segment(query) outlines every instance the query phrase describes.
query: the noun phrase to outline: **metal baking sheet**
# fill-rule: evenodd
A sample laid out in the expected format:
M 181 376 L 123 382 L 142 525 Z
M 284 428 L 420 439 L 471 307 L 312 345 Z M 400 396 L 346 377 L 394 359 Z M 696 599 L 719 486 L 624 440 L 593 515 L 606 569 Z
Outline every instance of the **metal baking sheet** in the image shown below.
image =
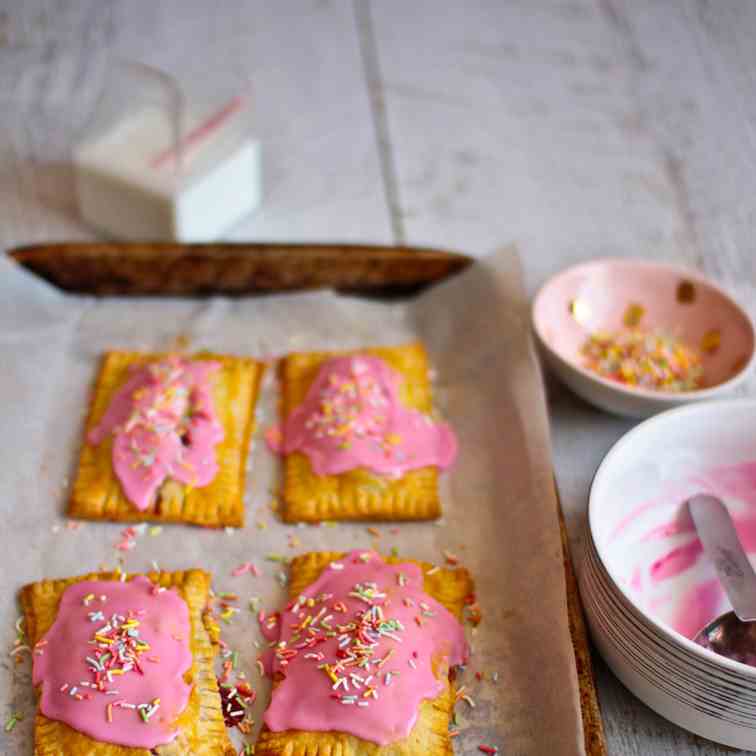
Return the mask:
M 23 584 L 45 577 L 61 577 L 115 565 L 120 557 L 129 572 L 148 570 L 155 561 L 163 570 L 199 566 L 214 572 L 215 590 L 239 593 L 242 610 L 223 630 L 223 637 L 239 654 L 239 665 L 259 693 L 254 717 L 259 723 L 269 687 L 254 666 L 261 638 L 254 615 L 246 609 L 249 597 L 259 597 L 263 607 L 273 609 L 283 602 L 285 567 L 267 558 L 273 553 L 288 556 L 314 549 L 374 548 L 441 564 L 445 548 L 457 554 L 475 576 L 484 621 L 471 636 L 473 659 L 461 678 L 476 705 L 458 704 L 457 754 L 475 754 L 481 742 L 497 746 L 506 754 L 578 754 L 584 752 L 578 684 L 569 630 L 545 401 L 529 335 L 529 320 L 517 253 L 507 248 L 408 302 L 374 302 L 323 291 L 253 299 L 160 300 L 76 297 L 65 295 L 4 260 L 0 265 L 0 341 L 3 358 L 0 385 L 5 402 L 3 422 L 6 447 L 0 463 L 0 499 L 5 525 L 0 534 L 0 561 L 5 599 L 0 604 L 0 630 L 4 649 L 12 649 L 18 608 L 14 595 Z M 204 530 L 188 526 L 164 526 L 159 535 L 142 534 L 131 552 L 115 550 L 123 525 L 104 523 L 69 524 L 64 512 L 90 390 L 101 352 L 113 348 L 214 350 L 274 360 L 289 351 L 399 343 L 423 340 L 431 355 L 437 407 L 459 433 L 461 453 L 456 465 L 443 479 L 443 519 L 437 523 L 376 524 L 377 538 L 363 523 L 297 527 L 281 524 L 270 505 L 276 501 L 281 464 L 265 447 L 261 434 L 275 419 L 277 385 L 275 368 L 269 368 L 257 412 L 258 425 L 249 462 L 245 527 L 231 532 Z M 28 654 L 18 663 L 4 655 L 2 669 L 5 713 L 25 716 L 10 733 L 0 732 L 0 751 L 13 756 L 31 753 L 34 704 Z M 232 577 L 234 567 L 252 560 L 264 574 Z

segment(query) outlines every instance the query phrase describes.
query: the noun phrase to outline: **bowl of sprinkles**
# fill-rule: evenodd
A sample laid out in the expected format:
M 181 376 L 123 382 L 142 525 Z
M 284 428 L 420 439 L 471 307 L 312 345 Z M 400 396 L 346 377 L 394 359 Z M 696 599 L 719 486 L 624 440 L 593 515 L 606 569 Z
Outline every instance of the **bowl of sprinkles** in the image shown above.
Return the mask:
M 694 272 L 674 266 L 640 260 L 602 259 L 575 266 L 555 275 L 540 289 L 533 303 L 532 317 L 536 336 L 547 364 L 568 387 L 588 402 L 615 414 L 641 418 L 693 401 L 722 396 L 736 387 L 747 375 L 754 358 L 756 340 L 753 323 L 747 313 L 727 292 Z

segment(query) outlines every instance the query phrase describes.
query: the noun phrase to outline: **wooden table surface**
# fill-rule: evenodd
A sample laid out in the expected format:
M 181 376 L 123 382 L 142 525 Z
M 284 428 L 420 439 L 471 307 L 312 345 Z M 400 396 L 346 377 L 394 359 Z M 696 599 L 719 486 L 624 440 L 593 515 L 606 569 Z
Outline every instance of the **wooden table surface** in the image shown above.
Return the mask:
M 756 268 L 756 1 L 743 0 L 478 0 L 464 3 L 438 0 L 278 0 L 272 2 L 181 0 L 142 2 L 91 0 L 1 0 L 0 27 L 0 243 L 5 247 L 39 240 L 92 238 L 73 211 L 70 175 L 58 162 L 71 126 L 58 106 L 90 96 L 89 74 L 110 54 L 135 58 L 219 87 L 236 77 L 251 76 L 256 97 L 256 130 L 265 147 L 265 200 L 262 210 L 230 232 L 229 239 L 326 240 L 430 244 L 480 255 L 513 240 L 520 246 L 530 292 L 567 264 L 605 255 L 662 259 L 695 267 L 728 287 L 755 315 Z M 555 462 L 576 560 L 580 556 L 589 482 L 604 453 L 633 423 L 608 417 L 549 383 Z M 671 725 L 634 699 L 598 661 L 601 702 L 611 754 L 731 754 Z M 7 93 L 17 87 L 18 45 L 39 47 L 55 73 L 39 81 L 23 106 Z M 19 162 L 9 148 L 21 120 L 30 154 Z

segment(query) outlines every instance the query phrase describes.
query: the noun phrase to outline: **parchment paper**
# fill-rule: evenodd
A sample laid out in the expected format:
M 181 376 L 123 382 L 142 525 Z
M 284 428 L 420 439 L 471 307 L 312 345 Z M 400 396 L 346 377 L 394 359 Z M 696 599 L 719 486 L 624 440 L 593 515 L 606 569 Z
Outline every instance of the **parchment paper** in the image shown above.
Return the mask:
M 123 559 L 128 572 L 148 570 L 154 560 L 163 570 L 200 566 L 213 571 L 215 590 L 239 593 L 242 612 L 224 629 L 224 639 L 239 652 L 239 664 L 260 694 L 254 717 L 259 723 L 269 688 L 254 669 L 260 637 L 255 618 L 246 608 L 250 596 L 260 596 L 264 608 L 275 609 L 283 600 L 282 565 L 265 560 L 270 552 L 289 556 L 312 549 L 397 548 L 401 555 L 443 564 L 442 549 L 455 552 L 474 575 L 484 620 L 472 637 L 473 659 L 461 678 L 477 706 L 459 703 L 457 753 L 474 754 L 481 743 L 498 746 L 502 754 L 576 754 L 584 752 L 576 672 L 568 629 L 561 552 L 543 388 L 529 337 L 528 313 L 516 253 L 510 248 L 477 263 L 471 270 L 408 302 L 384 303 L 320 292 L 241 300 L 102 300 L 65 296 L 5 261 L 0 262 L 0 389 L 4 446 L 0 462 L 0 505 L 3 515 L 0 544 L 3 596 L 0 605 L 1 648 L 11 650 L 18 608 L 14 594 L 28 581 L 83 573 Z M 167 349 L 184 338 L 190 347 L 270 358 L 294 350 L 402 343 L 419 337 L 428 347 L 434 368 L 436 404 L 459 434 L 461 453 L 442 487 L 444 518 L 437 524 L 376 524 L 380 537 L 369 534 L 365 524 L 296 527 L 283 525 L 269 508 L 279 482 L 280 464 L 266 449 L 261 433 L 275 420 L 276 370 L 269 369 L 258 409 L 258 426 L 250 455 L 245 528 L 230 533 L 185 526 L 164 526 L 159 536 L 141 535 L 130 553 L 114 550 L 124 525 L 91 522 L 69 530 L 64 512 L 91 386 L 101 353 L 108 348 Z M 2 664 L 3 715 L 18 712 L 25 717 L 10 734 L 0 733 L 0 752 L 11 755 L 32 753 L 33 700 L 28 654 L 19 665 L 4 653 Z M 231 577 L 231 570 L 251 559 L 264 575 Z

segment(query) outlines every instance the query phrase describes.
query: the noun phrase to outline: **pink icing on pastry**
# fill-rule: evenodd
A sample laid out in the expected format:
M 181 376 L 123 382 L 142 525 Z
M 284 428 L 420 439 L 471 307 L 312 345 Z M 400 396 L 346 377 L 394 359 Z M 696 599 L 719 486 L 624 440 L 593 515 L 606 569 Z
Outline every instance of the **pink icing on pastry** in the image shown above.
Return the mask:
M 383 746 L 409 735 L 416 721 L 421 700 L 437 697 L 446 686 L 447 667 L 465 663 L 469 653 L 460 622 L 447 610 L 423 591 L 423 575 L 417 564 L 388 565 L 375 553 L 354 551 L 326 568 L 318 579 L 304 591 L 291 608 L 282 612 L 277 622 L 262 622 L 263 633 L 276 644 L 268 666 L 273 675 L 286 675 L 273 692 L 271 703 L 263 718 L 273 732 L 291 729 L 346 732 Z
M 126 382 L 116 393 L 100 422 L 88 435 L 88 442 L 99 445 L 110 433 L 114 435 L 112 454 L 113 467 L 127 497 L 139 510 L 145 510 L 151 503 L 157 490 L 167 478 L 195 487 L 203 487 L 213 480 L 218 470 L 214 446 L 223 439 L 224 432 L 215 412 L 209 376 L 220 367 L 218 363 L 207 361 L 192 361 L 173 356 L 162 361 L 135 368 Z
M 286 454 L 298 451 L 307 454 L 316 475 L 337 474 L 358 468 L 366 468 L 376 473 L 398 477 L 408 470 L 429 466 L 450 467 L 457 454 L 457 438 L 447 424 L 434 422 L 421 412 L 403 406 L 399 398 L 399 388 L 402 377 L 379 358 L 367 355 L 335 357 L 324 363 L 310 388 L 303 403 L 292 411 L 280 430 L 276 428 L 269 431 L 266 438 L 273 451 Z
M 139 576 L 129 582 L 109 581 L 86 581 L 70 585 L 62 595 L 55 622 L 35 648 L 33 667 L 33 684 L 42 686 L 40 710 L 48 718 L 64 722 L 76 730 L 99 741 L 137 748 L 150 748 L 173 741 L 177 734 L 175 720 L 187 705 L 191 689 L 182 676 L 191 667 L 192 657 L 189 646 L 190 630 L 188 606 L 175 591 L 156 588 L 147 578 Z M 111 671 L 125 669 L 122 675 Z

